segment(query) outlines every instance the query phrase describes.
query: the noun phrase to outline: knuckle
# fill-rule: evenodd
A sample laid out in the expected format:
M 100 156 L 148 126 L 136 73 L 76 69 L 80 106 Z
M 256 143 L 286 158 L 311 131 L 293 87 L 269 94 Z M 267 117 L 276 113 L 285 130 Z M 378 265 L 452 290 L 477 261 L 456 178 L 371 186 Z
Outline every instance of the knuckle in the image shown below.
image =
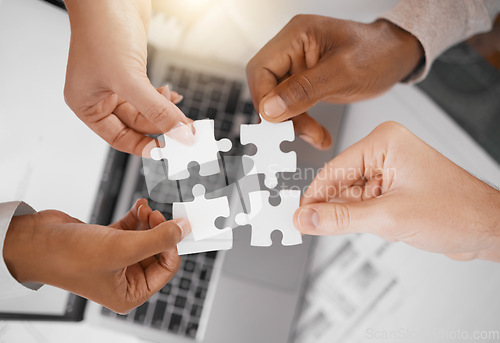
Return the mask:
M 126 138 L 131 130 L 129 127 L 123 127 L 114 137 L 109 144 L 119 150 L 121 146 L 123 141 L 127 142 L 126 141 L 125 137 Z
M 413 136 L 410 130 L 401 124 L 393 121 L 388 121 L 383 123 L 376 127 L 374 133 L 386 136 L 390 136 L 392 141 L 407 141 L 409 137 Z
M 163 105 L 159 104 L 151 104 L 147 109 L 145 113 L 142 114 L 148 119 L 148 120 L 154 124 L 162 122 L 165 118 L 169 116 L 169 109 Z
M 345 205 L 341 204 L 336 204 L 333 208 L 333 209 L 330 213 L 330 221 L 332 225 L 336 226 L 338 232 L 341 233 L 348 232 L 350 225 L 351 220 L 349 211 L 347 207 Z
M 394 121 L 388 121 L 381 124 L 377 127 L 377 129 L 382 130 L 392 131 L 396 130 L 400 130 L 404 128 L 404 126 Z
M 126 315 L 130 313 L 133 310 L 134 306 L 129 305 L 124 302 L 120 302 L 120 303 L 109 306 L 108 308 L 116 313 L 117 313 L 121 315 Z
M 301 24 L 310 22 L 311 17 L 313 17 L 313 16 L 305 14 L 297 14 L 293 16 L 289 23 L 292 24 L 292 23 L 298 25 L 302 26 Z
M 313 85 L 306 75 L 302 75 L 304 74 L 300 74 L 290 79 L 289 84 L 288 91 L 286 95 L 288 101 L 292 103 L 313 98 L 314 98 L 315 94 L 315 90 Z
M 160 254 L 159 258 L 158 256 L 158 264 L 168 272 L 172 274 L 176 274 L 180 267 L 181 261 L 181 259 L 177 256 L 169 255 L 167 258 L 164 254 Z
M 71 217 L 65 213 L 57 210 L 46 210 L 38 212 L 38 213 L 40 217 L 41 218 L 45 221 L 52 222 L 60 222 L 64 223 L 73 221 Z

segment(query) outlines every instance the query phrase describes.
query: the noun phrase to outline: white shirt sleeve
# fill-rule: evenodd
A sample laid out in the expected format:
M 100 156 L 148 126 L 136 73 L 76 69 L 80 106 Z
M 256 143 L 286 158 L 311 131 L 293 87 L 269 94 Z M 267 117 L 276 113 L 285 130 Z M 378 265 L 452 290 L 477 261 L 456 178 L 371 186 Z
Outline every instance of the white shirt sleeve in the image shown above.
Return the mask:
M 425 63 L 412 73 L 404 82 L 414 83 L 423 80 L 428 73 L 434 60 L 448 48 L 478 33 L 491 30 L 493 22 L 500 9 L 500 0 L 401 0 L 394 8 L 379 18 L 387 20 L 415 36 L 422 45 L 425 56 Z
M 27 295 L 39 289 L 43 284 L 27 283 L 20 283 L 12 276 L 5 263 L 3 256 L 3 250 L 6 234 L 13 216 L 16 216 L 35 213 L 37 212 L 27 204 L 21 201 L 15 201 L 13 202 L 0 203 L 0 284 L 0 299 L 3 299 Z

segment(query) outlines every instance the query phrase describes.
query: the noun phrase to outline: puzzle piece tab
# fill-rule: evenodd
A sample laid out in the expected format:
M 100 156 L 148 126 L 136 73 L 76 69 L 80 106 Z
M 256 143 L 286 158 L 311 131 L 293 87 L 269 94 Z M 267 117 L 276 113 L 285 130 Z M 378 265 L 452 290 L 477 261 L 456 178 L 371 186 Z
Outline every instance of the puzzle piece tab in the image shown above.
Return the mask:
M 185 145 L 171 138 L 165 134 L 163 136 L 165 140 L 165 147 L 161 148 L 153 148 L 150 153 L 152 159 L 157 160 L 165 159 L 168 160 L 168 178 L 171 180 L 179 180 L 189 178 L 188 164 L 193 161 L 197 162 L 200 166 L 200 175 L 205 176 L 215 174 L 220 172 L 218 151 L 226 152 L 230 150 L 232 146 L 231 141 L 226 138 L 216 141 L 214 134 L 214 121 L 210 119 L 193 121 L 195 130 L 194 139 L 194 144 L 190 145 Z
M 223 229 L 218 229 L 215 225 L 215 221 L 219 216 L 228 217 L 230 213 L 228 198 L 225 196 L 213 199 L 205 199 L 205 188 L 199 184 L 193 187 L 192 191 L 195 198 L 192 202 L 174 202 L 172 209 L 174 219 L 181 218 L 185 218 L 189 220 L 194 241 L 206 239 L 229 231 L 232 234 L 231 228 L 227 227 Z
M 297 165 L 297 157 L 295 152 L 284 153 L 280 148 L 280 144 L 284 141 L 294 141 L 295 135 L 292 121 L 287 121 L 279 123 L 271 123 L 264 120 L 261 116 L 261 123 L 257 124 L 242 124 L 240 130 L 240 140 L 243 145 L 253 143 L 257 148 L 257 154 L 248 157 L 254 161 L 254 167 L 256 172 L 266 174 L 265 185 L 270 188 L 274 188 L 277 184 L 277 178 L 276 174 L 279 172 L 292 172 L 296 171 Z M 250 170 L 244 172 L 250 173 Z
M 272 246 L 271 233 L 276 230 L 282 231 L 283 236 L 281 244 L 286 246 L 302 244 L 302 237 L 299 231 L 294 227 L 293 220 L 294 213 L 299 206 L 301 194 L 299 190 L 283 190 L 278 193 L 280 193 L 281 201 L 278 206 L 272 206 L 269 202 L 270 191 L 258 191 L 249 193 L 251 208 L 250 214 L 241 213 L 236 216 L 236 222 L 240 225 L 250 224 L 252 226 L 251 243 L 252 246 Z

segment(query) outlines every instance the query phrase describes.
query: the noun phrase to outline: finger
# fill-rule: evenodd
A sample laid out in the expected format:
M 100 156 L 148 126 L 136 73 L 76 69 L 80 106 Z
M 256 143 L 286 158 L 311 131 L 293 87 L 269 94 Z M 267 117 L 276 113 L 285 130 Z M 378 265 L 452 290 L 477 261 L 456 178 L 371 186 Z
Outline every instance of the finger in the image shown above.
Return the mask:
M 156 210 L 152 212 L 149 218 L 149 226 L 153 228 L 161 224 L 166 221 L 165 217 L 157 210 Z
M 175 219 L 161 224 L 152 229 L 146 231 L 124 232 L 125 234 L 120 235 L 116 243 L 121 253 L 117 258 L 116 262 L 122 266 L 133 264 L 170 249 L 175 250 L 177 244 L 191 231 L 189 223 L 186 219 Z
M 251 59 L 247 65 L 247 76 L 248 82 L 255 108 L 257 109 L 261 108 L 260 104 L 262 99 L 278 85 L 278 84 L 289 76 L 303 71 L 315 65 L 319 59 L 319 51 L 309 44 L 310 40 L 302 34 L 304 25 L 300 24 L 296 25 L 297 20 L 292 20 Z
M 164 96 L 167 99 L 173 103 L 176 104 L 180 103 L 183 99 L 183 96 L 176 92 L 171 90 L 170 86 L 168 85 L 164 85 L 164 86 L 157 88 L 158 92 Z
M 157 292 L 167 284 L 177 272 L 179 268 L 181 263 L 181 259 L 178 254 L 176 249 L 171 249 L 164 252 L 162 252 L 155 261 L 148 266 L 145 270 L 145 275 L 147 283 L 149 287 L 153 294 Z
M 137 200 L 129 211 L 125 215 L 123 218 L 112 224 L 110 226 L 117 229 L 126 230 L 135 230 L 138 228 L 139 224 L 138 210 L 145 205 L 147 206 L 147 200 L 143 198 Z
M 151 257 L 147 258 L 140 262 L 141 266 L 143 267 L 147 275 L 147 269 L 151 264 L 156 263 L 163 267 L 172 265 L 176 263 L 179 258 L 178 253 L 176 247 L 175 249 L 170 249 L 159 254 L 155 257 Z M 159 211 L 155 210 L 150 214 L 149 219 L 149 227 L 153 228 L 167 221 L 164 216 Z M 165 281 L 165 275 L 159 272 L 159 275 L 163 275 L 159 282 L 160 284 L 163 283 L 163 285 L 169 280 Z M 158 273 L 154 272 L 151 277 L 156 278 Z
M 151 212 L 149 216 L 149 225 L 148 223 L 149 228 L 154 228 L 167 220 L 164 217 L 159 211 L 155 210 L 155 211 Z M 144 270 L 151 265 L 151 264 L 156 262 L 159 257 L 151 256 L 141 261 L 140 263 Z M 175 249 L 170 249 L 167 251 L 174 251 L 174 255 L 177 256 L 177 250 Z
M 148 230 L 152 227 L 149 226 L 149 218 L 152 212 L 151 208 L 146 204 L 142 204 L 137 210 L 137 216 L 139 220 L 140 224 L 140 229 L 143 230 Z
M 387 125 L 381 124 L 366 137 L 345 150 L 325 165 L 319 172 L 306 190 L 301 200 L 302 205 L 319 202 L 328 202 L 334 200 L 353 200 L 348 196 L 349 188 L 356 185 L 361 185 L 359 181 L 374 179 L 385 172 L 384 168 L 384 163 L 390 142 L 387 139 L 386 129 Z M 376 188 L 382 184 L 384 180 L 378 180 L 369 186 Z M 375 194 L 375 190 L 370 189 L 371 194 Z M 387 181 L 390 182 L 390 175 L 387 175 Z
M 355 144 L 344 151 L 324 166 L 318 173 L 306 190 L 301 200 L 301 205 L 305 205 L 315 203 L 329 202 L 336 199 L 340 199 L 346 189 L 354 185 L 358 180 L 362 178 L 364 171 L 364 158 L 361 147 Z
M 259 105 L 259 111 L 265 119 L 274 122 L 279 122 L 296 116 L 306 111 L 331 92 L 331 80 L 335 80 L 335 69 L 329 66 L 324 60 L 311 68 L 291 76 L 280 83 L 266 95 L 261 101 Z
M 369 179 L 363 177 L 351 186 L 342 188 L 337 198 L 341 202 L 351 202 L 362 201 L 371 199 L 379 197 L 382 193 L 382 186 L 383 178 L 382 174 L 378 174 L 373 177 Z
M 138 132 L 146 134 L 161 134 L 165 132 L 159 131 L 157 126 L 152 123 L 131 104 L 123 99 L 120 99 L 116 107 L 113 112 L 123 122 L 128 126 Z M 183 96 L 175 92 L 170 90 L 169 85 L 164 85 L 156 90 L 168 100 L 176 104 L 183 100 Z
M 173 128 L 180 122 L 187 124 L 187 119 L 180 109 L 158 92 L 151 84 L 146 75 L 132 76 L 126 83 L 122 83 L 117 86 L 115 90 L 117 94 L 125 99 L 142 113 L 156 128 L 157 132 L 166 132 Z
M 141 113 L 132 105 L 129 102 L 123 101 L 114 109 L 113 113 L 125 124 L 129 127 L 133 129 L 137 132 L 145 134 L 162 134 L 163 132 L 159 131 L 157 126 L 152 123 Z
M 141 230 L 148 230 L 152 228 L 152 226 L 150 226 L 150 219 L 153 213 L 154 213 L 149 206 L 145 206 L 143 205 L 139 207 L 138 211 L 138 215 L 141 225 Z M 150 256 L 139 262 L 144 271 L 152 262 L 153 264 L 156 260 L 156 257 L 154 256 Z
M 446 254 L 447 257 L 452 259 L 456 261 L 471 261 L 475 259 L 476 259 L 478 254 L 474 252 L 469 252 L 467 253 L 460 253 Z
M 383 207 L 384 199 L 375 199 L 366 202 L 346 203 L 319 203 L 306 205 L 299 208 L 294 215 L 294 224 L 301 233 L 312 235 L 333 235 L 368 232 L 380 234 L 380 229 L 389 229 L 389 221 Z
M 320 150 L 326 150 L 330 148 L 332 143 L 332 139 L 330 133 L 313 118 L 306 113 L 303 113 L 292 119 L 296 133 L 305 141 L 312 145 L 316 148 Z

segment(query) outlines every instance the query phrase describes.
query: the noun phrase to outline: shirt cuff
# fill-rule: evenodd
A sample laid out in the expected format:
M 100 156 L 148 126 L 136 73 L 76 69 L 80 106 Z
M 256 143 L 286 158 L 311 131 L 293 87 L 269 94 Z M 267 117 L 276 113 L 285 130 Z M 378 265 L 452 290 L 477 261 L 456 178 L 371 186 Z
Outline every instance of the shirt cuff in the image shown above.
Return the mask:
M 425 79 L 435 59 L 447 49 L 477 33 L 488 31 L 492 28 L 492 18 L 497 8 L 486 1 L 454 0 L 402 0 L 390 11 L 378 18 L 387 20 L 415 36 L 424 48 L 425 63 L 419 66 L 406 78 L 401 82 L 408 83 L 415 83 Z
M 36 283 L 20 283 L 12 276 L 5 263 L 3 256 L 3 250 L 6 234 L 13 216 L 17 216 L 36 213 L 36 211 L 27 204 L 21 201 L 16 201 L 12 202 L 0 203 L 0 284 L 0 298 L 4 299 L 9 298 L 28 295 L 39 289 L 43 285 Z

